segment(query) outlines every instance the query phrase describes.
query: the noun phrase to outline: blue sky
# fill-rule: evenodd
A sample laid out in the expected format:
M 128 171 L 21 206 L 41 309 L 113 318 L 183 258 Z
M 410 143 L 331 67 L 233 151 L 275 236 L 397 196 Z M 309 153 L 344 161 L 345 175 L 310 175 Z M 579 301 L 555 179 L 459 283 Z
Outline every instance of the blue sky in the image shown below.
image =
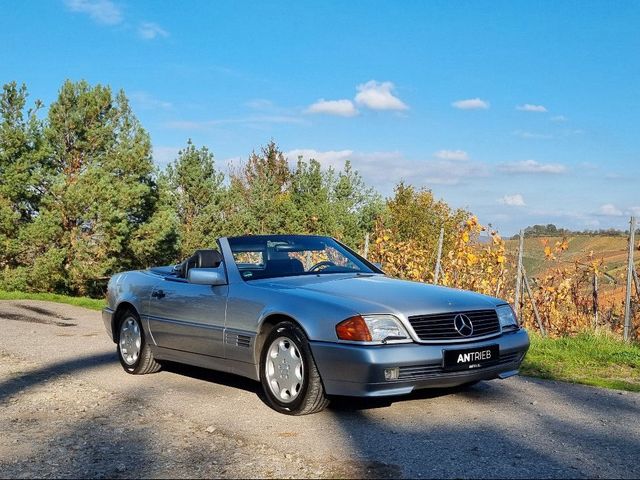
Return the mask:
M 399 180 L 429 188 L 455 207 L 466 207 L 507 235 L 533 223 L 551 223 L 572 228 L 628 227 L 628 214 L 640 214 L 640 2 L 622 1 L 537 2 L 363 1 L 286 2 L 94 0 L 4 0 L 0 28 L 0 81 L 26 82 L 33 97 L 50 103 L 64 79 L 82 79 L 126 90 L 135 111 L 152 136 L 155 160 L 162 165 L 172 159 L 188 137 L 212 150 L 221 169 L 273 138 L 292 159 L 301 154 L 338 167 L 349 158 L 371 186 L 388 195 Z

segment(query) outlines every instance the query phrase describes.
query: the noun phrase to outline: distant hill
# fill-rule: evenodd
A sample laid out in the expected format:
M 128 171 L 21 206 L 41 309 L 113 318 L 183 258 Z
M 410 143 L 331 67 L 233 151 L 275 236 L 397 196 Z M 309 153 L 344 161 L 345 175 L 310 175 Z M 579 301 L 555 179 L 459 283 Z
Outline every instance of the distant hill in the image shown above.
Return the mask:
M 619 282 L 624 280 L 626 273 L 627 249 L 627 237 L 623 235 L 606 235 L 598 234 L 594 235 L 581 234 L 566 236 L 569 246 L 568 250 L 559 255 L 561 261 L 569 266 L 576 261 L 586 264 L 590 262 L 589 257 L 591 251 L 594 259 L 602 259 L 604 262 L 602 270 Z M 529 276 L 536 276 L 541 274 L 549 268 L 553 267 L 555 262 L 546 261 L 544 251 L 544 241 L 548 240 L 549 245 L 553 246 L 556 242 L 562 240 L 563 236 L 543 236 L 529 237 L 525 236 L 523 262 Z M 515 261 L 518 244 L 518 240 L 513 238 L 506 241 L 509 256 Z M 640 251 L 636 251 L 636 265 L 640 267 Z
M 524 229 L 525 236 L 530 237 L 538 237 L 577 236 L 605 236 L 610 237 L 617 236 L 628 237 L 628 231 L 624 231 L 612 228 L 608 229 L 574 231 L 559 227 L 553 224 L 548 224 L 546 225 L 535 225 L 529 226 Z M 511 237 L 512 239 L 516 239 L 518 236 L 517 234 Z

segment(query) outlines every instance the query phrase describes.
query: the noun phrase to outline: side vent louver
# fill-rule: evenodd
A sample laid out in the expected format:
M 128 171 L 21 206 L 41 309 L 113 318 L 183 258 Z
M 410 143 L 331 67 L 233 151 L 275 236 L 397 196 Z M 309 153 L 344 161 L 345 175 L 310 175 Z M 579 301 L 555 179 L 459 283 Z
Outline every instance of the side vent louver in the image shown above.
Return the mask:
M 243 347 L 247 348 L 250 347 L 251 337 L 247 335 L 239 334 L 231 332 L 226 333 L 225 343 L 231 345 L 239 347 Z

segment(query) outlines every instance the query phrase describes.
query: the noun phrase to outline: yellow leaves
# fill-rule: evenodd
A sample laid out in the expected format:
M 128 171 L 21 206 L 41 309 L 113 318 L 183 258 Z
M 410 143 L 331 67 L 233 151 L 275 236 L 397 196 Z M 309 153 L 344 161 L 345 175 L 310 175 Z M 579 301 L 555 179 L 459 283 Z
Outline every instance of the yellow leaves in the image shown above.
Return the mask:
M 544 253 L 546 258 L 549 259 L 553 258 L 553 255 L 551 247 L 547 246 L 545 246 L 544 249 Z
M 568 242 L 566 238 L 564 236 L 562 240 L 555 243 L 556 252 L 560 253 L 567 250 L 569 246 Z
M 505 241 L 496 233 L 479 224 L 476 217 L 470 217 L 459 224 L 458 231 L 446 230 L 445 239 L 451 239 L 450 243 L 445 243 L 445 248 L 442 254 L 439 282 L 444 285 L 471 290 L 490 295 L 504 294 L 501 290 L 509 287 L 512 272 L 506 268 L 507 261 Z M 385 228 L 379 221 L 374 232 L 370 257 L 371 261 L 382 262 L 385 266 L 385 271 L 390 275 L 406 279 L 429 282 L 433 281 L 436 259 L 437 243 L 439 226 L 430 237 L 418 236 L 409 239 L 401 238 L 399 233 L 389 228 Z M 483 231 L 490 241 L 481 243 L 475 241 Z

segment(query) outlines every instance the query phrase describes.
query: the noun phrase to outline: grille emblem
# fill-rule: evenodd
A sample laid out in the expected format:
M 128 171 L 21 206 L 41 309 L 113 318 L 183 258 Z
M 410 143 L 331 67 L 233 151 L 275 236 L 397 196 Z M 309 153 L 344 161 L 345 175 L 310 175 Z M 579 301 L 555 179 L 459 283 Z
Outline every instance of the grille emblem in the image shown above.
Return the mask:
M 473 335 L 473 324 L 467 315 L 461 314 L 457 314 L 454 318 L 454 326 L 457 332 L 462 336 L 467 337 Z

